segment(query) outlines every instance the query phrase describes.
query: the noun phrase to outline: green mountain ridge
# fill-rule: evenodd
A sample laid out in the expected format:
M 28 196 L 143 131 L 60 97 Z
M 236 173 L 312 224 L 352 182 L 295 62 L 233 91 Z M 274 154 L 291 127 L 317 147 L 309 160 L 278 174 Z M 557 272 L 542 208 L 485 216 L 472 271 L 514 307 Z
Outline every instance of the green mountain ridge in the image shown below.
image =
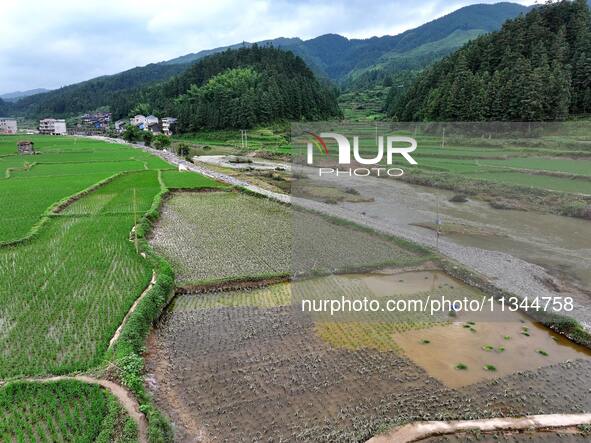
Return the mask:
M 515 17 L 529 9 L 516 3 L 498 3 L 470 5 L 418 27 L 394 36 L 373 37 L 368 39 L 348 39 L 337 34 L 327 34 L 305 41 L 298 38 L 281 38 L 259 42 L 258 46 L 272 46 L 291 51 L 302 58 L 315 74 L 339 84 L 355 87 L 355 79 L 378 62 L 381 67 L 371 72 L 383 71 L 382 77 L 402 69 L 420 69 L 457 48 L 456 38 L 461 35 L 465 38 L 471 37 L 474 30 L 488 32 L 498 29 L 506 19 Z M 252 43 L 244 42 L 237 44 L 189 54 L 166 61 L 132 69 L 113 75 L 103 76 L 45 93 L 23 98 L 13 105 L 0 102 L 0 110 L 14 114 L 34 118 L 46 116 L 71 116 L 106 106 L 121 108 L 121 92 L 130 92 L 166 80 L 185 71 L 192 63 L 225 50 L 252 46 Z M 382 57 L 386 57 L 390 61 L 386 63 Z M 374 82 L 378 79 L 368 79 Z
M 446 37 L 437 41 L 426 43 L 409 51 L 400 53 L 401 52 L 391 51 L 381 56 L 375 64 L 366 68 L 356 69 L 352 70 L 343 82 L 346 89 L 354 89 L 358 90 L 370 87 L 379 82 L 384 82 L 388 78 L 392 79 L 392 77 L 399 78 L 401 72 L 408 71 L 419 70 L 455 51 L 471 40 L 488 32 L 482 29 L 458 30 L 453 32 Z
M 387 108 L 391 116 L 402 121 L 432 120 L 453 121 L 469 121 L 492 120 L 521 121 L 561 120 L 573 115 L 591 114 L 591 13 L 586 0 L 576 0 L 545 4 L 535 8 L 526 15 L 509 21 L 498 31 L 473 40 L 451 55 L 429 67 L 420 74 L 407 90 L 401 93 L 392 88 L 388 99 Z
M 17 101 L 21 98 L 43 93 L 51 91 L 50 89 L 42 88 L 36 88 L 31 90 L 19 91 L 14 91 L 6 93 L 0 95 L 0 99 L 7 101 Z

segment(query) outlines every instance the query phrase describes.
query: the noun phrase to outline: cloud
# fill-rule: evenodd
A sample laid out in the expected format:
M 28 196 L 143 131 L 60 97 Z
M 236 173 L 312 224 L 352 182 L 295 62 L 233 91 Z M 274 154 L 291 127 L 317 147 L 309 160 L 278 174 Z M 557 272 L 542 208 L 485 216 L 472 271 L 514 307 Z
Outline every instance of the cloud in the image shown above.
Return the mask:
M 286 37 L 312 38 L 327 33 L 338 33 L 351 38 L 363 38 L 388 34 L 392 35 L 415 27 L 475 1 L 463 0 L 428 0 L 412 3 L 401 0 L 255 0 L 248 2 L 233 0 L 199 1 L 173 0 L 104 0 L 100 2 L 82 2 L 78 0 L 61 0 L 54 2 L 35 0 L 4 1 L 0 21 L 0 93 L 42 87 L 55 88 L 101 75 L 116 73 L 126 69 L 168 59 L 188 53 L 241 42 Z M 520 3 L 533 3 L 528 0 L 524 0 Z

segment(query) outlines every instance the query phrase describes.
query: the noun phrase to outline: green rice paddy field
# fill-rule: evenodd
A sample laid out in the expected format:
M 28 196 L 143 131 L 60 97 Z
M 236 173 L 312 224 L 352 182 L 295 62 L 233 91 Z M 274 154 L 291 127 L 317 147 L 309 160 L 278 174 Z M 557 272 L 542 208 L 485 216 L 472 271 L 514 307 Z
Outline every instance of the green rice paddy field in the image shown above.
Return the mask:
M 360 142 L 360 151 L 370 157 L 375 156 L 376 136 L 392 134 L 410 136 L 417 140 L 417 148 L 412 155 L 419 164 L 412 167 L 400 157 L 394 159 L 394 165 L 404 168 L 408 177 L 412 175 L 457 177 L 474 182 L 511 185 L 525 192 L 532 188 L 541 190 L 580 194 L 591 196 L 591 125 L 587 122 L 571 122 L 562 124 L 546 124 L 540 134 L 524 137 L 525 127 L 518 126 L 505 135 L 498 135 L 485 124 L 473 126 L 470 135 L 462 134 L 452 126 L 447 128 L 443 137 L 443 125 L 426 133 L 426 125 L 417 125 L 417 130 L 411 130 L 415 125 L 390 123 L 338 124 L 329 129 L 349 136 L 358 135 Z M 336 145 L 327 138 L 329 150 L 336 152 Z M 299 146 L 296 140 L 293 145 Z M 474 134 L 480 131 L 480 136 Z
M 121 416 L 119 403 L 100 388 L 77 382 L 37 383 L 17 382 L 22 377 L 56 375 L 89 370 L 102 363 L 111 338 L 131 306 L 150 281 L 152 270 L 146 259 L 138 254 L 130 237 L 131 228 L 152 206 L 157 196 L 166 188 L 221 187 L 219 183 L 198 175 L 179 172 L 160 159 L 134 148 L 81 138 L 41 136 L 26 136 L 35 143 L 36 155 L 17 155 L 16 148 L 17 136 L 0 136 L 0 312 L 0 380 L 14 380 L 0 388 L 0 441 L 123 441 L 119 437 L 133 434 L 129 441 L 136 441 L 135 432 Z M 62 208 L 59 203 L 89 188 L 89 192 L 81 194 Z M 117 437 L 104 430 L 107 425 L 118 427 Z
M 115 442 L 124 443 L 137 441 L 137 426 L 123 411 L 115 398 L 98 386 L 67 380 L 58 382 L 36 383 L 20 382 L 12 383 L 0 390 L 0 440 L 4 442 L 26 442 L 95 442 L 108 443 Z

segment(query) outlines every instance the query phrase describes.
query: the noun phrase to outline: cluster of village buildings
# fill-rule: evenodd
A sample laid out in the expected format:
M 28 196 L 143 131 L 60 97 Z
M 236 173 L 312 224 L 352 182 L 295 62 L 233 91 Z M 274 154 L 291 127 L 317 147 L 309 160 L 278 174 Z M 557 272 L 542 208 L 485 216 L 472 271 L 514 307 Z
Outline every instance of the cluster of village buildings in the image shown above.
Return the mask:
M 74 127 L 68 131 L 65 119 L 46 118 L 39 121 L 38 131 L 40 134 L 55 135 L 65 135 L 69 133 L 75 134 L 90 135 L 104 134 L 109 130 L 112 116 L 110 112 L 98 112 L 85 114 L 79 118 Z M 149 131 L 155 134 L 163 134 L 169 136 L 173 134 L 177 119 L 172 117 L 165 117 L 161 119 L 153 115 L 145 116 L 141 115 L 137 115 L 127 120 L 119 120 L 114 123 L 115 130 L 120 133 L 124 131 L 127 125 L 132 125 L 137 127 L 142 130 Z M 0 134 L 16 134 L 18 130 L 17 124 L 17 120 L 13 118 L 0 118 Z
M 0 134 L 16 134 L 17 132 L 17 123 L 16 119 L 10 118 L 0 118 Z
M 172 117 L 165 117 L 161 119 L 153 115 L 146 116 L 142 115 L 137 115 L 127 120 L 117 120 L 114 125 L 117 132 L 124 132 L 126 125 L 132 125 L 137 127 L 142 130 L 149 131 L 155 134 L 159 134 L 172 135 L 177 119 Z

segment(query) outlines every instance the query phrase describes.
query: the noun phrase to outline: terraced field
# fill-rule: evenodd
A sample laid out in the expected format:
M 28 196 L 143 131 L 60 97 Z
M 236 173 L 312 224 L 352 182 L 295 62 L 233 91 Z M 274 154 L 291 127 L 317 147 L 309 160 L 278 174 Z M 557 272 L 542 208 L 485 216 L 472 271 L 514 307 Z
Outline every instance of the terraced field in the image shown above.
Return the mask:
M 585 392 L 591 361 L 588 352 L 518 314 L 476 320 L 447 310 L 433 315 L 418 311 L 329 312 L 325 309 L 304 311 L 303 304 L 345 299 L 352 301 L 426 300 L 440 297 L 482 299 L 483 293 L 435 269 L 425 270 L 433 256 L 408 244 L 348 224 L 236 192 L 180 193 L 166 201 L 150 242 L 173 264 L 182 290 L 151 337 L 147 363 L 149 384 L 158 405 L 173 419 L 179 442 L 195 439 L 253 441 L 363 441 L 386 427 L 415 420 L 454 419 L 587 410 L 591 405 Z M 295 281 L 265 286 L 265 276 L 296 275 Z M 256 286 L 247 290 L 246 282 Z
M 342 289 L 352 286 L 356 296 L 367 295 L 368 288 L 376 290 L 373 273 L 367 276 L 357 274 L 317 278 L 256 289 L 180 295 L 153 336 L 148 361 L 151 388 L 158 404 L 174 420 L 178 441 L 189 441 L 197 436 L 213 440 L 252 440 L 363 441 L 383 428 L 416 420 L 440 420 L 587 410 L 591 405 L 584 391 L 589 385 L 587 377 L 591 372 L 591 359 L 553 342 L 547 331 L 532 329 L 529 337 L 514 336 L 503 342 L 503 334 L 518 332 L 525 323 L 497 322 L 494 335 L 486 332 L 485 323 L 472 322 L 454 329 L 475 342 L 465 346 L 460 335 L 450 342 L 435 342 L 435 328 L 452 328 L 450 317 L 418 319 L 382 313 L 376 319 L 362 316 L 356 321 L 332 320 L 301 311 L 296 294 L 308 294 L 319 299 L 335 295 L 335 278 L 346 279 L 350 284 L 337 286 Z M 406 292 L 405 281 L 413 276 L 409 273 L 392 275 L 388 289 L 377 289 L 382 298 Z M 440 284 L 422 293 L 408 293 L 414 297 L 432 296 L 442 291 L 471 291 L 467 288 L 450 287 L 440 280 Z M 526 342 L 531 337 L 545 341 L 550 356 L 545 361 L 536 359 L 535 344 Z M 416 355 L 433 353 L 439 350 L 448 354 L 432 365 L 415 361 Z M 464 347 L 480 365 L 470 359 L 463 369 L 454 368 L 462 362 L 453 350 Z M 444 365 L 457 380 L 466 379 L 464 384 L 452 386 L 436 370 Z M 409 333 L 415 333 L 414 350 L 399 345 Z M 489 341 L 503 343 L 502 351 L 480 349 Z M 564 363 L 563 356 L 554 354 L 564 349 L 576 362 Z M 494 372 L 485 369 L 486 363 L 494 360 L 497 368 Z
M 377 137 L 393 134 L 414 137 L 418 146 L 412 155 L 419 164 L 412 167 L 399 157 L 394 159 L 394 166 L 402 167 L 406 173 L 400 179 L 419 184 L 441 187 L 471 194 L 479 194 L 485 197 L 497 197 L 512 191 L 515 200 L 531 198 L 531 190 L 555 193 L 544 200 L 544 204 L 530 205 L 534 209 L 544 210 L 544 206 L 556 213 L 571 215 L 565 208 L 571 204 L 590 206 L 591 194 L 591 129 L 589 122 L 548 123 L 529 131 L 527 125 L 511 124 L 497 126 L 493 123 L 471 124 L 428 124 L 388 123 L 373 123 L 332 125 L 335 131 L 346 135 L 359 137 L 360 151 L 369 157 L 375 156 Z M 329 138 L 328 145 L 329 151 L 336 151 L 336 144 Z M 299 130 L 296 125 L 291 137 L 297 140 Z M 296 141 L 295 146 L 303 144 Z
M 39 155 L 31 156 L 21 156 L 16 153 L 16 141 L 24 138 L 15 136 L 1 136 L 0 141 L 0 207 L 4 211 L 0 225 L 0 243 L 14 241 L 25 236 L 51 206 L 61 200 L 120 172 L 153 169 L 169 169 L 170 165 L 158 158 L 136 149 L 80 138 L 26 136 L 32 140 Z
M 260 151 L 266 151 L 281 154 L 289 154 L 290 150 L 289 140 L 286 133 L 288 130 L 280 125 L 277 127 L 261 127 L 252 129 L 247 131 L 247 144 L 243 145 L 243 141 L 239 130 L 204 130 L 193 134 L 189 134 L 175 137 L 175 141 L 192 145 L 192 155 L 236 154 L 237 152 Z
M 140 150 L 81 138 L 32 136 L 38 155 L 26 156 L 16 155 L 16 137 L 2 136 L 0 140 L 0 207 L 2 215 L 0 232 L 0 380 L 62 374 L 92 369 L 103 365 L 110 340 L 133 304 L 151 280 L 154 264 L 140 255 L 130 233 L 167 186 L 185 188 L 220 187 L 218 183 L 195 174 L 190 177 L 171 169 L 169 164 Z M 0 435 L 6 441 L 137 441 L 137 433 L 116 400 L 100 388 L 79 382 L 35 383 L 8 383 L 0 389 Z

